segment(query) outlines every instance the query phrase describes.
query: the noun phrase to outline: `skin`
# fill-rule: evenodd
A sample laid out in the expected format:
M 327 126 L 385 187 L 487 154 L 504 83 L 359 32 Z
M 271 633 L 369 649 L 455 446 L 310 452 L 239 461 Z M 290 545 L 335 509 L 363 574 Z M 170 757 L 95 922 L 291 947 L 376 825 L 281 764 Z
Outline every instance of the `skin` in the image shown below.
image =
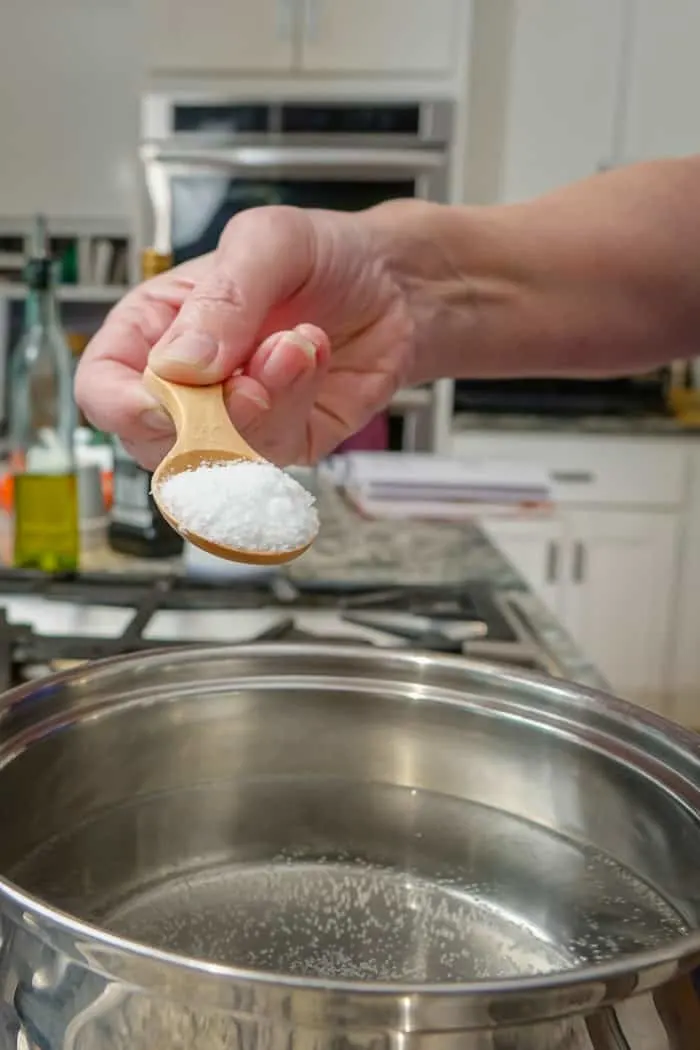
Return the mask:
M 356 215 L 278 207 L 243 211 L 230 222 L 215 253 L 188 263 L 135 288 L 115 307 L 81 359 L 75 393 L 86 416 L 100 429 L 116 432 L 143 466 L 154 469 L 174 439 L 169 419 L 144 389 L 141 378 L 146 363 L 166 378 L 196 384 L 223 383 L 230 417 L 253 446 L 277 464 L 318 461 L 385 407 L 398 387 L 441 378 L 625 374 L 698 354 L 700 342 L 700 157 L 632 166 L 595 177 L 524 205 L 481 208 L 443 206 L 417 201 L 393 201 Z

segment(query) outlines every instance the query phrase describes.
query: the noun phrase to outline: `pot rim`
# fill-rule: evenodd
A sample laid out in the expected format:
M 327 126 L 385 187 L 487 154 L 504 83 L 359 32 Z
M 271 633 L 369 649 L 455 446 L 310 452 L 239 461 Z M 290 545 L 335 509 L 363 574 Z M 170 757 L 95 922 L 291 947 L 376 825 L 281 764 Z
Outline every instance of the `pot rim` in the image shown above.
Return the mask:
M 453 1004 L 510 1003 L 517 1014 L 521 1005 L 530 1021 L 570 1013 L 573 1005 L 578 1012 L 655 987 L 700 964 L 700 928 L 684 936 L 671 938 L 663 946 L 588 965 L 539 975 L 442 983 L 372 982 L 297 976 L 235 967 L 182 955 L 117 935 L 52 906 L 0 874 L 0 913 L 7 902 L 15 922 L 79 964 L 119 981 L 127 981 L 144 990 L 170 990 L 180 982 L 164 980 L 162 976 L 199 978 L 202 993 L 213 984 L 236 989 L 236 999 L 246 998 L 245 1013 L 263 1013 L 258 993 L 264 996 L 268 1012 L 273 998 L 287 1021 L 293 1021 L 290 996 L 305 997 L 303 1013 L 327 1020 L 329 1011 L 339 1019 L 348 1015 L 342 1006 L 352 1003 L 355 1013 L 363 1013 L 363 1005 L 370 1008 L 372 1024 L 390 1024 L 413 1013 L 416 998 L 432 1005 L 430 1021 L 438 1021 L 432 1010 L 446 1009 L 447 1028 L 463 1027 L 464 1017 L 461 1010 L 458 1025 Z M 449 670 L 489 677 L 496 674 L 512 683 L 561 693 L 604 708 L 605 715 L 645 729 L 678 748 L 700 766 L 700 737 L 661 716 L 599 691 L 557 679 L 456 656 L 383 648 L 380 655 L 406 667 L 429 661 Z M 40 680 L 41 687 L 69 684 L 77 673 L 99 675 L 145 657 L 166 660 L 193 658 L 256 657 L 262 652 L 282 658 L 301 655 L 297 644 L 272 642 L 249 645 L 189 645 L 141 651 L 90 662 L 87 667 L 60 672 Z M 339 656 L 362 662 L 377 658 L 377 650 L 357 645 L 304 645 L 303 654 L 327 657 Z M 5 713 L 36 693 L 36 681 L 0 694 L 0 727 Z M 380 1017 L 371 1006 L 382 1001 L 392 1012 Z M 215 1005 L 223 1005 L 218 995 Z

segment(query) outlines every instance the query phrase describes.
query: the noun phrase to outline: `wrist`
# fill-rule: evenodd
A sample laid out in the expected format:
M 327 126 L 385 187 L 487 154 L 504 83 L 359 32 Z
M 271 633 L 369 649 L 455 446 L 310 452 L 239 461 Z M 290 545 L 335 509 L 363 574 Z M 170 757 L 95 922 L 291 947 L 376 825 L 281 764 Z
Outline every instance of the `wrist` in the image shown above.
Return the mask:
M 496 317 L 517 311 L 519 283 L 514 273 L 509 273 L 508 254 L 502 249 L 503 239 L 496 209 L 440 205 L 424 201 L 404 200 L 386 202 L 362 214 L 373 241 L 373 248 L 399 289 L 414 328 L 413 365 L 408 380 L 412 385 L 445 377 L 486 376 L 502 372 L 505 365 L 482 353 L 481 349 Z

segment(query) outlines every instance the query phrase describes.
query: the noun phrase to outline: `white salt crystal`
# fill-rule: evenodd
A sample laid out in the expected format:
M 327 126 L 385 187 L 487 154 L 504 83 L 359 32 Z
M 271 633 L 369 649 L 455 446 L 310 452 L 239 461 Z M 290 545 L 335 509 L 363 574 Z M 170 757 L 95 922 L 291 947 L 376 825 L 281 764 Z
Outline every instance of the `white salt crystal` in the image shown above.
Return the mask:
M 293 478 L 274 465 L 241 460 L 207 464 L 169 476 L 159 485 L 158 496 L 165 510 L 187 532 L 198 535 L 211 542 L 236 549 L 261 553 L 294 550 L 308 545 L 318 533 L 319 523 L 314 497 Z

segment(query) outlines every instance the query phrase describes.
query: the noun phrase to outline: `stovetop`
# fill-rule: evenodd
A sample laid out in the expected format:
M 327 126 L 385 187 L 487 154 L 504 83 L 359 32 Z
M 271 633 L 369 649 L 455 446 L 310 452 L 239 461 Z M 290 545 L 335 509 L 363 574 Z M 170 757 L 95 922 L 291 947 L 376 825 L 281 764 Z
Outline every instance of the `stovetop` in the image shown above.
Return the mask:
M 246 584 L 176 576 L 116 576 L 105 572 L 53 577 L 33 572 L 0 569 L 0 692 L 23 681 L 85 661 L 160 647 L 188 644 L 245 643 L 268 641 L 326 641 L 384 646 L 407 646 L 502 661 L 527 668 L 550 669 L 517 605 L 499 596 L 489 584 L 473 583 L 450 586 L 408 586 L 344 589 L 317 584 L 301 588 L 280 575 Z

